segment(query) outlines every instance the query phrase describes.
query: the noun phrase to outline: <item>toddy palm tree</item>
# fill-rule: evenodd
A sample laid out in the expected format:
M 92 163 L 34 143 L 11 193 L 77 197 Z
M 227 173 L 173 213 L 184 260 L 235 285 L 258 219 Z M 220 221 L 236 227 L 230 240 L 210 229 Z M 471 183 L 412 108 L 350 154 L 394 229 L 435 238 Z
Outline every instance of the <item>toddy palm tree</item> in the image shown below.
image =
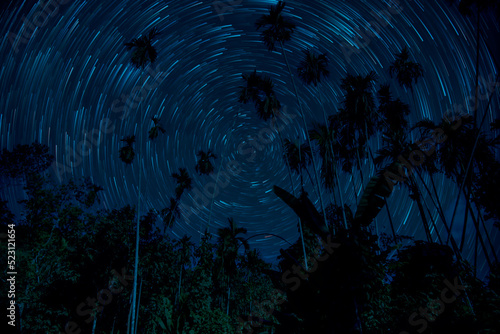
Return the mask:
M 264 77 L 255 71 L 249 75 L 243 75 L 243 78 L 246 82 L 246 87 L 242 87 L 239 99 L 239 102 L 244 103 L 251 101 L 255 102 L 257 113 L 261 119 L 266 120 L 272 117 L 275 122 L 276 120 L 276 113 L 281 107 L 280 103 L 277 99 L 273 90 L 273 83 L 269 77 Z M 295 195 L 295 189 L 290 166 L 287 159 L 284 160 L 287 168 L 292 191 Z M 280 128 L 278 126 L 278 135 L 283 153 L 285 155 L 285 149 L 283 140 L 281 134 Z M 298 225 L 302 240 L 303 240 L 302 227 L 300 220 L 299 220 Z M 304 247 L 304 259 L 307 259 Z M 305 265 L 307 269 L 307 261 Z
M 275 122 L 276 120 L 276 114 L 281 107 L 280 103 L 276 97 L 273 89 L 274 85 L 272 81 L 269 77 L 257 74 L 255 69 L 254 72 L 249 75 L 244 74 L 242 76 L 246 83 L 246 87 L 241 87 L 241 92 L 239 98 L 240 103 L 247 103 L 250 101 L 254 101 L 258 116 L 265 121 L 272 117 Z M 291 183 L 292 191 L 294 191 L 294 186 L 290 168 L 287 161 L 285 161 L 288 170 L 289 178 Z M 278 134 L 283 152 L 284 152 L 283 140 L 278 126 Z
M 419 78 L 423 76 L 423 69 L 420 64 L 409 60 L 409 52 L 406 46 L 404 46 L 400 53 L 396 54 L 396 59 L 389 68 L 389 72 L 391 76 L 396 75 L 397 80 L 401 86 L 409 89 L 412 91 L 413 87 L 413 83 L 416 83 Z
M 166 228 L 172 228 L 173 224 L 174 224 L 176 219 L 180 218 L 180 211 L 178 207 L 178 199 L 172 198 L 170 198 L 170 205 L 161 210 L 161 215 L 164 225 L 164 234 L 166 230 Z
M 274 85 L 272 81 L 269 77 L 258 74 L 255 69 L 251 74 L 243 74 L 242 76 L 246 83 L 246 87 L 241 87 L 241 92 L 239 98 L 239 102 L 247 104 L 250 101 L 254 102 L 258 116 L 265 121 L 275 116 L 274 115 L 281 107 L 279 100 L 277 99 L 273 89 Z
M 178 198 L 179 200 L 185 190 L 190 190 L 192 187 L 192 180 L 189 175 L 186 168 L 179 168 L 179 173 L 172 173 L 172 177 L 176 179 L 177 185 L 175 191 L 177 200 Z
M 179 258 L 178 259 L 180 267 L 178 287 L 178 290 L 176 295 L 176 299 L 175 303 L 178 308 L 181 296 L 182 277 L 185 265 L 189 265 L 191 260 L 192 252 L 192 247 L 195 245 L 190 241 L 191 237 L 186 235 L 177 242 L 178 254 Z
M 307 169 L 307 165 L 310 165 L 311 161 L 311 149 L 306 143 L 299 145 L 295 142 L 293 142 L 288 139 L 284 139 L 284 159 L 286 160 L 292 171 L 294 171 L 301 176 L 302 187 L 303 183 L 302 171 L 305 169 L 308 173 Z
M 474 216 L 472 210 L 468 210 L 472 205 L 470 195 L 474 195 L 474 191 L 473 182 L 486 170 L 482 169 L 495 159 L 487 140 L 481 132 L 474 128 L 474 123 L 472 117 L 461 117 L 457 115 L 449 118 L 445 117 L 438 126 L 446 137 L 446 141 L 442 143 L 437 151 L 437 158 L 442 169 L 447 177 L 454 180 L 459 188 L 459 195 L 456 200 L 449 228 L 451 230 L 453 227 L 459 196 L 464 195 L 467 203 L 466 208 L 467 212 L 470 212 L 472 220 L 475 226 L 477 236 L 487 260 L 488 264 L 491 264 L 478 224 L 477 220 Z M 419 128 L 426 128 L 428 132 L 433 131 L 435 126 L 432 129 L 433 123 L 428 121 L 418 123 Z M 493 256 L 496 257 L 488 231 L 485 230 L 487 239 L 493 252 Z M 469 166 L 473 166 L 472 173 L 468 173 Z M 478 207 L 477 214 L 481 217 L 481 212 Z M 475 143 L 471 142 L 470 138 L 476 138 Z M 452 236 L 448 235 L 447 244 Z M 473 202 L 477 204 L 475 200 Z
M 301 61 L 298 67 L 297 71 L 300 78 L 303 82 L 309 85 L 312 83 L 315 87 L 316 85 L 321 82 L 321 77 L 327 78 L 329 74 L 328 68 L 328 60 L 325 53 L 318 55 L 314 54 L 310 49 L 302 51 L 304 52 L 304 57 Z
M 158 137 L 159 133 L 159 132 L 164 133 L 167 131 L 159 124 L 159 118 L 156 117 L 152 117 L 152 122 L 153 120 L 154 125 L 149 131 L 149 138 L 152 140 Z
M 345 228 L 347 229 L 347 219 L 344 210 L 344 201 L 342 192 L 340 188 L 340 181 L 338 175 L 337 161 L 335 152 L 339 152 L 341 150 L 340 145 L 335 136 L 335 132 L 327 125 L 316 123 L 314 123 L 312 130 L 309 131 L 309 135 L 312 140 L 315 141 L 319 148 L 319 152 L 322 159 L 321 175 L 323 182 L 323 184 L 327 190 L 334 192 L 335 186 L 336 185 L 340 197 L 342 214 Z
M 196 154 L 199 158 L 199 159 L 195 167 L 196 172 L 197 172 L 201 175 L 207 175 L 212 173 L 214 169 L 214 167 L 211 162 L 210 160 L 211 158 L 216 159 L 217 157 L 210 149 L 206 152 L 205 152 L 201 150 Z
M 292 83 L 303 123 L 304 129 L 307 129 L 307 125 L 295 82 L 284 48 L 283 43 L 291 39 L 291 35 L 296 27 L 294 23 L 284 17 L 282 12 L 286 4 L 282 1 L 278 1 L 277 6 L 270 6 L 269 14 L 262 15 L 255 23 L 257 30 L 264 28 L 264 29 L 261 35 L 264 43 L 267 47 L 269 51 L 275 50 L 275 44 L 277 41 L 280 45 L 281 49 Z M 318 175 L 318 170 L 315 157 L 312 154 L 312 161 L 315 174 L 317 190 L 320 200 L 325 226 L 328 226 L 325 212 L 325 208 Z M 312 146 L 308 135 L 307 138 L 309 147 Z
M 361 158 L 365 156 L 366 147 L 371 152 L 368 142 L 369 138 L 374 135 L 377 129 L 375 104 L 372 89 L 373 84 L 376 79 L 376 74 L 372 71 L 365 76 L 359 75 L 356 76 L 349 74 L 341 80 L 341 89 L 344 90 L 344 99 L 339 112 L 334 119 L 341 124 L 339 131 L 339 137 L 342 138 L 341 144 L 344 146 L 343 153 L 348 166 L 352 164 L 351 158 L 356 162 L 356 166 L 360 173 L 362 190 L 364 187 L 364 176 L 362 170 Z
M 227 280 L 227 307 L 226 314 L 229 315 L 229 306 L 231 286 L 231 280 L 236 273 L 236 261 L 238 253 L 237 252 L 240 242 L 244 247 L 246 252 L 250 249 L 246 239 L 238 235 L 247 233 L 247 229 L 237 226 L 233 218 L 228 218 L 229 227 L 221 228 L 218 231 L 218 242 L 219 246 L 218 253 L 219 257 L 222 262 L 220 268 L 226 276 Z M 222 274 L 221 278 L 224 278 Z
M 144 68 L 150 63 L 154 63 L 157 58 L 157 53 L 156 49 L 152 45 L 152 39 L 156 36 L 160 34 L 155 27 L 149 31 L 149 35 L 145 35 L 139 38 L 135 38 L 130 42 L 124 44 L 128 50 L 134 49 L 131 59 L 131 63 L 137 68 Z
M 119 140 L 125 142 L 126 142 L 126 146 L 120 148 L 119 152 L 119 156 L 122 161 L 127 164 L 131 164 L 134 159 L 135 155 L 135 154 L 134 150 L 132 146 L 135 141 L 135 135 L 131 135 L 133 136 L 128 136 L 123 139 Z

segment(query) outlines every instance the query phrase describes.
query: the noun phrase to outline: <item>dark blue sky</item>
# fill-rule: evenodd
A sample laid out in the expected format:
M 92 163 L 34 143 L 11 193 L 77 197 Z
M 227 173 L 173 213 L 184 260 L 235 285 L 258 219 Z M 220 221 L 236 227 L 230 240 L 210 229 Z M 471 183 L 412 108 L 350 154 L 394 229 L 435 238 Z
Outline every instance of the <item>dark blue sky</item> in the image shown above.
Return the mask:
M 149 208 L 163 209 L 174 194 L 175 183 L 170 174 L 185 166 L 193 177 L 193 190 L 182 196 L 183 212 L 192 211 L 177 222 L 172 233 L 177 236 L 187 234 L 199 241 L 199 228 L 208 225 L 211 204 L 193 205 L 213 178 L 195 175 L 196 151 L 211 149 L 219 156 L 215 166 L 226 171 L 229 165 L 240 168 L 227 180 L 214 199 L 210 231 L 227 224 L 227 217 L 232 217 L 251 234 L 275 233 L 294 243 L 298 236 L 295 215 L 271 191 L 273 184 L 289 189 L 289 182 L 276 131 L 267 137 L 271 125 L 258 118 L 252 105 L 238 104 L 239 87 L 244 84 L 240 74 L 256 70 L 273 78 L 277 95 L 292 120 L 283 126 L 282 135 L 289 138 L 305 137 L 290 79 L 281 51 L 268 52 L 253 24 L 275 1 L 228 1 L 98 1 L 62 0 L 46 6 L 45 13 L 31 2 L 18 1 L 1 15 L 0 124 L 0 147 L 10 149 L 17 144 L 39 141 L 49 146 L 59 165 L 59 175 L 51 168 L 57 182 L 87 175 L 104 188 L 101 206 L 109 208 L 137 203 L 139 178 L 142 172 L 142 214 Z M 285 12 L 298 27 L 285 47 L 294 74 L 304 48 L 328 53 L 330 77 L 316 88 L 297 83 L 308 123 L 324 120 L 323 109 L 329 116 L 337 111 L 343 95 L 338 83 L 347 73 L 366 74 L 373 69 L 379 77 L 377 84 L 390 83 L 395 96 L 411 105 L 410 124 L 427 117 L 437 121 L 452 107 L 466 106 L 474 88 L 475 64 L 475 25 L 444 1 L 288 1 Z M 408 197 L 405 189 L 397 189 L 389 199 L 389 207 L 394 215 L 398 233 L 424 239 L 424 234 L 417 208 Z M 500 26 L 490 14 L 480 22 L 485 34 L 481 43 L 480 72 L 482 90 L 495 78 Z M 412 58 L 422 64 L 425 72 L 411 93 L 399 87 L 387 72 L 396 52 L 407 45 Z M 162 31 L 154 45 L 158 51 L 158 62 L 142 71 L 129 64 L 130 54 L 122 44 L 148 32 L 153 26 Z M 250 245 L 261 250 L 267 260 L 273 261 L 286 244 L 277 238 L 253 238 Z M 137 135 L 136 160 L 127 167 L 118 158 L 121 138 L 133 134 Z M 457 190 L 452 183 L 438 175 L 440 196 L 450 217 Z M 152 142 L 146 138 L 152 116 L 159 116 L 167 132 Z M 351 175 L 342 174 L 343 197 L 355 212 L 355 206 Z M 377 219 L 379 230 L 390 234 L 384 209 Z M 486 121 L 499 117 L 497 93 Z M 2 197 L 12 198 L 21 195 L 13 189 L 6 189 Z M 319 209 L 318 197 L 310 186 L 306 189 Z M 382 142 L 374 138 L 370 143 L 374 152 Z M 364 161 L 365 176 L 370 173 L 370 162 Z M 478 114 L 483 115 L 486 102 L 483 98 Z M 359 190 L 359 175 L 356 171 L 354 178 Z M 457 222 L 463 221 L 463 209 L 457 217 Z M 428 200 L 434 219 L 438 215 Z M 499 243 L 498 232 L 494 231 L 494 242 Z M 80 147 L 88 136 L 90 145 Z M 294 175 L 294 183 L 299 184 L 299 175 Z M 457 233 L 462 229 L 459 222 L 455 226 Z M 325 193 L 329 203 L 332 197 Z

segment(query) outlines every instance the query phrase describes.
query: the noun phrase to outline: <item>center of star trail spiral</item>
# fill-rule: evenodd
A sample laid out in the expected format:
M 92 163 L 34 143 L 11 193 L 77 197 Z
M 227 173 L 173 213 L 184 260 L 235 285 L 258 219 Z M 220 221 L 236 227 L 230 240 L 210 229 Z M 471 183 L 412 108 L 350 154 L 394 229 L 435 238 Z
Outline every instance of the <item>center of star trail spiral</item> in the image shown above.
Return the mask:
M 142 173 L 142 214 L 148 209 L 166 207 L 174 193 L 175 181 L 170 174 L 185 166 L 193 178 L 193 188 L 202 192 L 213 177 L 197 175 L 194 170 L 198 151 L 211 149 L 219 156 L 214 165 L 224 169 L 231 160 L 242 169 L 231 175 L 214 199 L 210 231 L 214 233 L 232 217 L 252 235 L 263 233 L 277 234 L 292 242 L 298 237 L 295 214 L 271 191 L 273 185 L 289 188 L 288 175 L 276 131 L 269 131 L 270 123 L 259 119 L 252 104 L 238 103 L 239 90 L 244 83 L 241 75 L 255 70 L 272 78 L 276 95 L 288 112 L 298 117 L 282 127 L 283 137 L 305 141 L 306 132 L 302 125 L 290 78 L 280 50 L 268 52 L 254 23 L 274 1 L 187 1 L 66 1 L 55 2 L 40 16 L 43 8 L 32 2 L 18 2 L 3 12 L 0 26 L 2 30 L 0 137 L 1 148 L 11 148 L 16 144 L 37 141 L 48 145 L 59 163 L 69 166 L 60 181 L 87 176 L 104 188 L 102 206 L 110 208 L 137 203 L 139 177 Z M 378 75 L 377 85 L 390 82 L 393 94 L 411 105 L 410 124 L 427 117 L 439 121 L 445 111 L 457 105 L 465 105 L 475 87 L 475 23 L 442 1 L 395 1 L 288 1 L 284 12 L 298 27 L 285 47 L 295 77 L 308 124 L 323 120 L 323 107 L 329 115 L 336 113 L 342 100 L 340 81 L 348 73 L 365 75 L 372 70 Z M 306 47 L 329 56 L 330 76 L 316 87 L 307 87 L 298 80 L 295 70 Z M 389 76 L 388 67 L 405 44 L 409 48 L 412 58 L 423 65 L 424 75 L 411 92 L 403 89 Z M 398 233 L 424 238 L 417 211 L 403 190 L 389 201 Z M 124 43 L 148 33 L 154 26 L 161 32 L 153 44 L 158 52 L 157 61 L 142 71 L 130 65 L 131 52 L 125 49 Z M 493 80 L 496 73 L 494 55 L 489 52 L 500 29 L 494 17 L 483 17 L 484 37 L 481 43 L 480 71 L 482 88 Z M 192 235 L 198 240 L 200 227 L 209 220 L 210 204 L 192 214 L 188 223 L 181 218 L 172 229 L 175 236 Z M 260 248 L 268 261 L 274 261 L 284 242 L 276 238 L 254 238 L 250 243 L 252 247 Z M 129 166 L 117 159 L 121 138 L 136 134 L 136 160 Z M 446 178 L 440 176 L 435 179 L 446 207 L 455 198 L 456 190 Z M 146 139 L 152 116 L 158 116 L 166 132 L 154 141 Z M 351 176 L 343 173 L 341 183 L 344 199 L 355 210 Z M 319 197 L 308 181 L 307 191 L 319 209 Z M 182 203 L 194 203 L 195 191 L 183 195 Z M 369 142 L 374 152 L 382 144 L 379 137 Z M 94 138 L 94 144 L 78 148 L 85 138 Z M 498 110 L 499 100 L 496 94 L 490 110 Z M 389 233 L 388 225 L 380 223 L 381 231 Z M 366 172 L 370 170 L 369 161 L 363 161 Z M 479 111 L 483 113 L 486 103 L 482 100 Z M 299 184 L 300 176 L 293 175 L 295 185 Z M 376 220 L 386 221 L 383 211 Z M 328 204 L 332 197 L 324 192 Z M 492 112 L 487 121 L 497 117 Z M 353 180 L 359 184 L 359 174 Z

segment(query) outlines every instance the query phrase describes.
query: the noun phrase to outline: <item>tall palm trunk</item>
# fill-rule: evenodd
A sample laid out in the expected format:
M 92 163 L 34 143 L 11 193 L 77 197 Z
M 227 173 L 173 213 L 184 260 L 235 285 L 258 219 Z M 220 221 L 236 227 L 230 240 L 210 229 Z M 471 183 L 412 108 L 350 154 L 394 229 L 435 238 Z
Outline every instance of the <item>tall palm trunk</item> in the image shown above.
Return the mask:
M 141 278 L 141 282 L 140 284 L 138 298 L 137 305 L 137 309 L 135 317 L 136 320 L 134 330 L 134 334 L 137 334 L 138 320 L 139 317 L 140 301 L 142 290 L 142 285 L 143 281 Z
M 433 190 L 439 210 L 440 216 L 444 224 L 447 225 L 445 216 L 444 211 L 441 204 L 441 201 L 438 195 L 434 180 L 433 179 L 433 175 L 431 174 L 429 174 L 430 179 Z M 431 198 L 432 200 L 432 195 Z
M 466 230 L 468 219 L 470 207 L 470 203 L 468 199 L 466 202 L 466 204 L 463 228 L 462 231 L 462 235 L 460 243 L 460 251 L 463 251 L 463 247 L 465 239 Z
M 426 201 L 425 202 L 425 198 L 424 201 L 425 207 L 429 216 L 429 219 L 431 223 L 431 225 L 435 232 L 437 236 L 437 238 L 440 244 L 443 245 L 443 242 L 439 233 L 439 230 L 438 230 L 429 208 Z
M 413 178 L 415 177 L 410 176 L 409 181 L 408 179 L 409 184 L 412 189 L 411 190 L 414 194 L 414 199 L 417 204 L 420 213 L 426 236 L 428 242 L 432 242 L 432 239 L 428 223 L 421 201 L 421 194 L 415 179 Z
M 229 311 L 230 295 L 231 288 L 230 284 L 229 277 L 228 278 L 228 289 L 227 302 L 226 315 L 229 315 Z
M 480 42 L 480 11 L 478 7 L 477 12 L 477 16 L 476 37 L 476 61 L 475 68 L 476 72 L 475 81 L 475 95 L 474 116 L 473 122 L 474 120 L 474 128 L 476 128 L 477 122 L 478 99 L 479 85 L 479 64 Z
M 463 181 L 460 185 L 458 194 L 456 199 L 452 216 L 452 219 L 450 223 L 450 230 L 453 225 L 454 219 L 458 205 L 459 199 L 467 179 L 468 174 L 471 167 L 474 155 L 480 135 L 479 130 L 476 136 L 473 148 L 472 149 L 463 178 Z M 484 122 L 488 113 L 488 110 L 492 100 L 495 90 L 491 90 L 487 105 L 485 111 L 478 129 L 482 129 L 481 128 Z M 497 74 L 496 79 L 497 81 L 500 77 L 500 74 Z M 449 236 L 447 241 L 448 243 Z
M 307 256 L 306 251 L 301 219 L 299 217 L 298 222 L 299 227 L 299 231 L 301 238 L 303 251 L 305 267 L 308 271 Z M 295 197 L 295 189 L 293 180 L 290 166 L 289 165 L 288 161 L 285 157 L 285 163 L 287 167 L 289 177 L 291 184 L 292 189 L 292 193 Z M 278 125 L 278 127 L 277 128 L 283 155 L 285 151 L 283 139 L 282 140 L 281 132 Z M 274 110 L 273 112 L 273 117 L 275 120 L 275 124 L 277 124 L 276 116 L 275 115 Z M 301 169 L 301 176 L 300 174 L 302 186 L 303 184 L 302 171 Z M 300 151 L 300 142 L 299 144 L 299 153 Z
M 92 334 L 95 334 L 96 325 L 97 321 L 97 309 L 96 309 L 94 314 L 93 325 L 92 330 Z
M 496 254 L 496 252 L 491 241 L 491 239 L 485 225 L 485 223 L 480 210 L 477 204 L 478 203 L 475 203 L 476 209 L 478 212 L 478 216 L 484 230 L 485 230 L 485 234 L 493 255 L 496 263 L 499 263 L 498 258 Z
M 292 82 L 294 89 L 295 94 L 303 122 L 304 130 L 307 131 L 307 125 L 301 103 L 299 98 L 298 93 L 295 82 L 289 64 L 284 48 L 282 40 L 280 42 L 282 51 Z M 316 161 L 314 154 L 311 154 L 312 158 L 313 166 L 315 173 L 316 183 L 317 187 L 324 219 L 325 227 L 328 228 L 328 224 L 327 224 L 325 211 L 323 199 L 321 191 L 320 186 Z M 311 142 L 309 136 L 305 136 L 307 137 L 309 147 L 312 147 Z
M 470 202 L 466 203 L 471 207 L 470 210 L 472 222 L 474 223 L 474 227 L 476 228 L 476 234 L 479 234 L 479 241 L 484 252 L 486 257 L 486 261 L 490 264 L 491 264 L 486 247 L 484 244 L 484 241 L 481 232 L 479 224 L 479 220 L 483 220 L 481 214 L 481 210 L 479 208 L 476 202 L 476 208 L 478 215 L 477 219 L 474 215 L 474 211 L 472 209 Z M 488 231 L 484 225 L 484 221 L 483 221 L 483 225 L 484 231 L 485 233 L 494 258 L 495 258 L 495 262 L 498 262 L 498 259 L 491 241 Z M 468 193 L 473 195 L 473 190 L 472 190 L 469 185 L 468 189 Z M 466 193 L 464 188 L 464 196 L 466 196 Z
M 438 204 L 435 202 L 433 198 L 430 190 L 424 180 L 419 170 L 415 169 L 416 173 L 430 198 L 439 215 L 441 219 L 445 222 L 444 217 L 444 213 L 442 214 L 441 210 L 440 212 L 440 207 L 439 198 L 437 198 L 437 192 L 435 192 L 438 203 Z M 442 242 L 441 237 L 433 219 L 432 220 L 432 215 L 425 201 L 424 202 L 425 204 L 434 229 L 436 232 L 438 239 L 442 245 Z M 431 179 L 432 181 L 432 177 L 431 175 Z
M 136 234 L 135 257 L 134 274 L 133 289 L 132 312 L 131 327 L 133 332 L 135 328 L 136 318 L 135 319 L 136 312 L 136 307 L 137 301 L 136 303 L 137 285 L 138 272 L 139 260 L 139 252 L 140 230 L 140 210 L 141 190 L 142 172 L 140 168 L 140 161 L 137 159 L 139 162 L 139 177 L 138 198 L 137 215 Z M 143 139 L 143 131 L 141 131 L 141 143 Z
M 390 211 L 388 206 L 387 199 L 388 198 L 384 197 L 385 206 L 388 214 L 390 225 L 394 240 L 394 243 L 397 243 L 397 239 L 393 223 Z M 377 234 L 378 236 L 378 233 Z
M 344 224 L 345 229 L 347 229 L 347 222 L 345 213 L 343 196 L 341 192 L 341 188 L 337 172 L 338 168 L 337 167 L 338 165 L 336 161 L 334 152 L 332 144 L 328 138 L 327 145 L 330 152 L 332 158 L 331 162 L 335 165 L 334 170 L 335 178 L 337 182 L 337 190 L 339 194 Z M 323 95 L 318 88 L 318 94 L 320 97 L 320 102 L 322 106 L 323 114 L 328 137 L 330 133 L 329 124 L 324 105 L 323 99 Z M 334 200 L 335 202 L 335 191 L 333 191 Z
M 364 191 L 364 178 L 362 170 L 360 157 L 359 154 L 359 150 L 357 147 L 356 151 L 357 157 L 358 170 L 359 169 L 361 180 L 361 187 L 363 193 Z
M 340 183 L 337 171 L 337 168 L 335 168 L 335 175 L 337 183 L 337 186 L 341 203 L 342 212 L 343 216 L 345 230 L 346 229 L 348 228 L 347 223 L 345 212 L 344 203 L 342 192 L 340 187 Z
M 176 303 L 180 303 L 181 293 L 182 276 L 183 270 L 183 265 L 181 262 L 180 269 L 179 279 L 178 286 L 178 291 L 176 301 Z

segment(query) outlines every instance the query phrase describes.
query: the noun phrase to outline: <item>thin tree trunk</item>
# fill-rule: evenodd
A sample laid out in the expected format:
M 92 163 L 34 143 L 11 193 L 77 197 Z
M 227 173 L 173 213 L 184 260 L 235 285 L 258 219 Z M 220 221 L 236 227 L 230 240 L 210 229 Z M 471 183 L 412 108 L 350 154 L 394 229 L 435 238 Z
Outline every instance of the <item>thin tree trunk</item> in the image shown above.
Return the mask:
M 320 97 L 320 102 L 322 106 L 323 114 L 328 137 L 327 145 L 330 150 L 332 157 L 331 163 L 334 164 L 334 172 L 337 183 L 337 190 L 339 193 L 341 203 L 341 207 L 344 223 L 345 228 L 347 231 L 347 222 L 345 214 L 343 197 L 341 193 L 341 188 L 338 176 L 337 170 L 338 170 L 337 166 L 338 166 L 333 149 L 332 144 L 329 137 L 330 133 L 329 123 L 324 106 L 323 99 L 323 95 L 318 88 L 318 93 Z M 333 194 L 335 205 L 337 205 L 335 198 L 335 190 L 331 193 Z M 328 159 L 326 161 L 328 164 Z
M 139 186 L 138 209 L 137 215 L 136 236 L 135 257 L 134 276 L 133 291 L 132 312 L 132 316 L 131 325 L 132 331 L 135 327 L 136 318 L 135 320 L 136 308 L 137 280 L 138 275 L 139 257 L 139 251 L 140 229 L 140 200 L 141 178 L 142 174 L 139 170 Z
M 229 284 L 228 286 L 228 292 L 227 307 L 226 314 L 229 315 L 229 310 L 230 296 L 230 292 L 231 288 Z M 229 282 L 229 279 L 228 280 Z
M 136 321 L 134 330 L 134 334 L 137 334 L 138 320 L 139 317 L 140 301 L 142 290 L 142 286 L 143 280 L 141 279 L 140 287 L 139 289 L 139 293 L 137 305 L 136 317 L 135 315 Z
M 307 131 L 307 125 L 301 103 L 299 98 L 297 89 L 295 83 L 288 61 L 284 48 L 282 40 L 280 42 L 282 52 L 291 78 L 295 93 L 300 112 L 301 112 L 301 117 L 303 121 L 304 130 Z M 322 208 L 325 227 L 328 228 L 328 224 L 327 224 L 325 211 L 323 199 L 321 191 L 320 186 L 316 161 L 313 153 L 311 156 L 312 157 L 313 167 L 315 172 L 316 184 L 318 189 L 318 193 L 320 198 L 321 208 Z M 305 136 L 307 137 L 309 147 L 312 147 L 311 142 L 309 136 Z
M 480 229 L 479 224 L 474 215 L 472 211 L 471 212 L 471 218 L 475 227 L 476 231 L 476 234 L 479 239 L 482 249 L 485 255 L 485 258 L 487 262 L 490 269 L 492 268 L 492 264 L 490 259 L 489 256 L 488 252 L 484 243 L 484 241 L 480 232 Z M 463 189 L 463 193 L 466 198 L 467 202 L 468 200 L 467 195 L 465 191 L 465 189 Z
M 439 198 L 435 184 L 433 179 L 433 175 L 431 174 L 429 174 L 434 193 L 436 197 L 436 201 L 439 208 L 440 216 L 444 224 L 447 225 L 445 216 L 444 211 L 442 207 L 441 202 Z
M 475 203 L 476 207 L 476 209 L 478 212 L 479 219 L 481 222 L 482 226 L 485 231 L 486 236 L 493 255 L 496 263 L 499 263 L 498 258 L 496 254 L 496 252 L 491 241 L 489 234 L 486 228 L 484 220 L 478 206 L 477 207 L 477 203 Z
M 384 197 L 385 206 L 387 211 L 391 228 L 392 234 L 393 234 L 394 242 L 395 243 L 397 243 L 397 239 L 393 223 L 391 216 L 391 214 L 388 207 L 387 199 L 388 198 Z
M 453 225 L 454 219 L 458 205 L 459 199 L 466 181 L 467 181 L 467 176 L 471 166 L 479 138 L 480 131 L 476 136 L 473 148 L 471 152 L 468 162 L 467 167 L 464 174 L 463 181 L 460 185 L 452 216 L 452 219 L 450 223 L 450 231 Z M 488 110 L 492 100 L 494 91 L 496 90 L 492 90 L 490 94 L 486 108 L 480 124 L 478 128 L 480 129 L 485 121 Z M 500 77 L 500 74 L 497 74 L 496 79 L 497 81 Z M 449 236 L 447 241 L 449 241 Z
M 344 204 L 343 197 L 340 187 L 340 183 L 339 180 L 338 175 L 335 171 L 335 176 L 337 181 L 337 185 L 340 198 L 342 207 L 342 211 L 344 222 L 344 226 L 347 231 L 348 226 L 347 225 L 347 220 L 346 220 Z
M 304 240 L 302 228 L 302 223 L 300 217 L 298 220 L 299 227 L 299 231 L 301 236 L 303 252 L 304 256 L 305 267 L 307 268 L 307 258 Z M 285 163 L 287 167 L 288 173 L 292 188 L 292 193 L 295 197 L 295 191 L 294 184 L 292 176 L 291 169 L 286 158 L 285 159 Z M 281 132 L 278 125 L 277 129 L 280 141 L 283 154 L 285 153 L 283 138 L 282 140 Z M 273 116 L 275 120 L 276 124 L 278 122 L 277 121 L 274 113 L 273 111 Z M 301 182 L 303 185 L 302 173 L 301 175 Z M 299 146 L 299 151 L 300 149 L 300 144 Z
M 477 201 L 472 201 L 474 204 L 476 208 L 478 215 L 478 221 L 481 221 L 484 231 L 485 229 L 485 234 L 487 238 L 488 243 L 492 251 L 493 257 L 494 255 L 495 262 L 499 262 L 494 248 L 488 231 L 485 226 L 483 217 L 480 209 L 477 203 Z M 471 185 L 468 188 L 470 196 L 471 194 L 472 198 L 476 198 L 474 190 Z M 472 204 L 469 203 L 471 213 L 473 213 Z
M 363 193 L 364 191 L 364 179 L 361 164 L 359 153 L 359 149 L 356 149 L 357 158 L 358 166 L 360 174 L 361 180 L 361 187 Z
M 92 330 L 92 334 L 95 334 L 96 325 L 98 312 L 97 313 L 97 309 L 96 309 L 94 314 L 93 325 Z
M 129 309 L 128 319 L 127 324 L 127 334 L 133 334 L 131 330 L 131 326 L 132 310 L 132 304 Z M 131 295 L 131 303 L 133 299 L 133 295 Z
M 476 31 L 477 29 L 476 38 L 476 63 L 475 67 L 476 71 L 475 82 L 475 97 L 474 116 L 474 120 L 473 118 L 474 124 L 474 128 L 476 128 L 477 124 L 478 99 L 479 85 L 479 64 L 480 42 L 480 11 L 478 7 L 477 12 L 477 22 Z
M 467 224 L 469 213 L 470 207 L 469 203 L 470 203 L 467 199 L 466 203 L 465 214 L 463 227 L 461 240 L 460 243 L 460 251 L 463 251 L 464 242 L 465 238 Z
M 424 199 L 424 203 L 427 211 L 429 215 L 429 219 L 433 228 L 434 229 L 437 236 L 438 240 L 441 245 L 443 245 L 443 242 L 441 238 L 438 230 L 436 225 L 429 208 L 425 200 Z
M 475 237 L 474 254 L 474 277 L 478 276 L 477 275 L 477 262 L 478 238 L 478 234 L 476 233 Z
M 428 242 L 432 242 L 432 240 L 430 232 L 429 227 L 421 201 L 421 194 L 419 189 L 414 178 L 410 177 L 409 181 L 412 186 L 413 190 L 410 190 L 414 192 L 415 199 L 415 203 L 416 201 L 420 213 L 426 236 Z
M 180 303 L 181 289 L 181 285 L 182 277 L 183 267 L 182 262 L 180 268 L 180 273 L 178 285 L 178 298 L 175 299 L 177 299 L 176 302 Z
M 356 186 L 356 182 L 354 177 L 354 173 L 351 173 L 352 180 L 353 186 L 354 195 L 356 204 L 357 207 L 358 204 L 358 199 Z

